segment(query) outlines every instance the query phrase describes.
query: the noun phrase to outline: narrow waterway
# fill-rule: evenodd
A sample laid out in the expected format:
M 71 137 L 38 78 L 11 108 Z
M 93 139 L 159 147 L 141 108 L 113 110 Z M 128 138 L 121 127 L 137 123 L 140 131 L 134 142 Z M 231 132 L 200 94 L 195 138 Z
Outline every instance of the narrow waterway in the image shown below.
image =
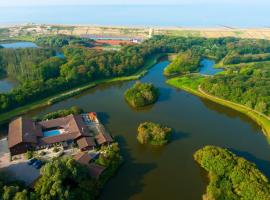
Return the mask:
M 151 82 L 160 88 L 161 95 L 158 102 L 154 105 L 141 110 L 135 110 L 128 106 L 123 97 L 124 91 L 132 85 L 134 81 L 99 86 L 75 97 L 48 107 L 33 111 L 27 114 L 29 116 L 40 115 L 60 109 L 67 108 L 74 105 L 82 108 L 86 111 L 96 111 L 104 124 L 120 144 L 125 161 L 124 165 L 120 169 L 118 173 L 107 183 L 100 198 L 102 200 L 125 200 L 129 199 L 136 200 L 164 199 L 175 200 L 184 199 L 191 200 L 200 199 L 206 188 L 207 180 L 205 174 L 193 160 L 192 154 L 198 149 L 206 145 L 216 145 L 228 148 L 240 155 L 256 163 L 261 170 L 270 178 L 270 146 L 258 126 L 247 117 L 233 110 L 199 98 L 185 92 L 166 85 L 165 78 L 162 74 L 164 68 L 168 65 L 168 61 L 163 61 L 153 67 L 146 76 L 141 79 L 142 82 Z M 175 131 L 172 142 L 166 146 L 162 147 L 155 147 L 140 145 L 136 140 L 136 130 L 140 122 L 151 121 L 164 124 L 172 127 Z

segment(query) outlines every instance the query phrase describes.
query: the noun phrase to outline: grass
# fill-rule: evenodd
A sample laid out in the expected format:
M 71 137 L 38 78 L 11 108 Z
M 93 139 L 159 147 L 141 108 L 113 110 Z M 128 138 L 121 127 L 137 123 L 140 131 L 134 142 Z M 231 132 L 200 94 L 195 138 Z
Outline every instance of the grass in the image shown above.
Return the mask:
M 205 77 L 198 75 L 186 75 L 188 76 L 184 76 L 172 78 L 167 80 L 167 84 L 168 84 L 177 88 L 182 89 L 195 95 L 200 97 L 205 98 L 214 102 L 233 109 L 238 111 L 246 115 L 256 122 L 256 123 L 262 127 L 263 132 L 267 138 L 267 139 L 270 144 L 270 120 L 261 114 L 259 114 L 255 111 L 251 109 L 249 109 L 244 106 L 243 105 L 232 102 L 210 95 L 205 94 L 198 90 L 199 87 L 205 78 Z
M 140 78 L 145 75 L 152 66 L 158 62 L 158 59 L 164 54 L 157 54 L 153 56 L 152 56 L 147 59 L 145 64 L 143 68 L 142 68 L 133 75 L 129 76 L 112 78 L 108 79 L 103 79 L 95 81 L 90 83 L 73 89 L 68 91 L 63 92 L 59 94 L 55 95 L 49 97 L 20 107 L 4 113 L 0 114 L 0 124 L 2 124 L 6 123 L 11 119 L 23 114 L 24 114 L 29 111 L 32 110 L 46 106 L 51 105 L 54 103 L 59 102 L 66 99 L 77 95 L 89 89 L 101 84 L 112 83 L 114 82 L 125 81 L 135 80 Z

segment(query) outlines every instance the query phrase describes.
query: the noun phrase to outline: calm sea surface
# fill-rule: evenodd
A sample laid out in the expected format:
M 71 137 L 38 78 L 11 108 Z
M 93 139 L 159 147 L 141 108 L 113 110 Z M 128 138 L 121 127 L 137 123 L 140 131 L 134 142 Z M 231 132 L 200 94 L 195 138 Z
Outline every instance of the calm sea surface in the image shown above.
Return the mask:
M 11 7 L 1 8 L 0 17 L 0 25 L 26 23 L 77 24 L 117 25 L 160 26 L 200 26 L 205 27 L 226 26 L 249 27 L 266 27 L 270 26 L 269 18 L 270 18 L 269 6 L 239 5 L 210 5 L 202 4 L 200 5 L 166 6 L 58 6 L 28 7 Z

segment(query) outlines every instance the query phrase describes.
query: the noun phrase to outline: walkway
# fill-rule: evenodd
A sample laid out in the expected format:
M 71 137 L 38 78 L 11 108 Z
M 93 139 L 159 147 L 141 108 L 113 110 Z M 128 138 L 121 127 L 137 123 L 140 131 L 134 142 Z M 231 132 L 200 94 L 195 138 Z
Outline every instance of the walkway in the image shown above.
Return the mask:
M 249 111 L 250 111 L 254 112 L 260 116 L 265 118 L 269 120 L 270 120 L 270 117 L 262 113 L 248 107 L 241 104 L 235 103 L 234 102 L 223 99 L 210 94 L 204 91 L 201 87 L 201 85 L 198 86 L 198 91 L 205 95 L 206 96 L 210 97 L 211 98 L 216 99 L 216 100 L 225 102 L 229 104 L 233 104 L 232 105 L 240 107 Z

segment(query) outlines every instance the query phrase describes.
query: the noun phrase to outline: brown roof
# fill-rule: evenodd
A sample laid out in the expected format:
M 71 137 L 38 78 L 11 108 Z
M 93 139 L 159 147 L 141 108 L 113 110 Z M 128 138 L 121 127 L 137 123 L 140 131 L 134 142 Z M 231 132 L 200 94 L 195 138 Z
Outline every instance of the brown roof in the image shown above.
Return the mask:
M 81 115 L 72 115 L 71 119 L 69 123 L 69 128 L 70 132 L 72 132 L 77 133 L 76 138 L 83 136 L 90 136 L 90 133 L 88 128 L 84 122 Z
M 74 139 L 74 135 L 70 133 L 64 133 L 57 135 L 48 137 L 44 137 L 40 139 L 40 143 L 41 145 L 52 144 L 60 142 L 64 142 L 69 140 L 73 140 Z
M 109 142 L 113 142 L 113 141 L 112 137 L 108 134 L 103 134 L 101 133 L 97 135 L 96 134 L 95 138 L 97 142 L 99 145 Z
M 106 168 L 102 166 L 98 165 L 94 163 L 91 163 L 86 166 L 89 168 L 89 172 L 92 177 L 97 178 L 101 175 Z
M 73 139 L 80 138 L 78 137 L 85 136 L 90 136 L 90 133 L 88 128 L 83 121 L 82 116 L 80 115 L 74 115 L 72 114 L 65 117 L 55 119 L 44 121 L 39 122 L 43 129 L 57 128 L 61 128 L 65 129 L 68 133 L 73 134 Z
M 81 164 L 86 165 L 90 164 L 89 163 L 92 159 L 92 157 L 86 152 L 80 152 L 73 156 L 74 160 L 75 160 Z
M 84 138 L 79 138 L 81 139 L 77 140 L 77 143 L 80 149 L 82 149 L 88 147 L 92 147 L 96 146 L 96 144 L 93 138 L 89 137 L 82 137 Z
M 10 148 L 20 143 L 37 143 L 37 136 L 42 135 L 42 132 L 40 127 L 33 121 L 32 120 L 21 117 L 16 119 L 9 124 L 8 141 L 8 147 Z

